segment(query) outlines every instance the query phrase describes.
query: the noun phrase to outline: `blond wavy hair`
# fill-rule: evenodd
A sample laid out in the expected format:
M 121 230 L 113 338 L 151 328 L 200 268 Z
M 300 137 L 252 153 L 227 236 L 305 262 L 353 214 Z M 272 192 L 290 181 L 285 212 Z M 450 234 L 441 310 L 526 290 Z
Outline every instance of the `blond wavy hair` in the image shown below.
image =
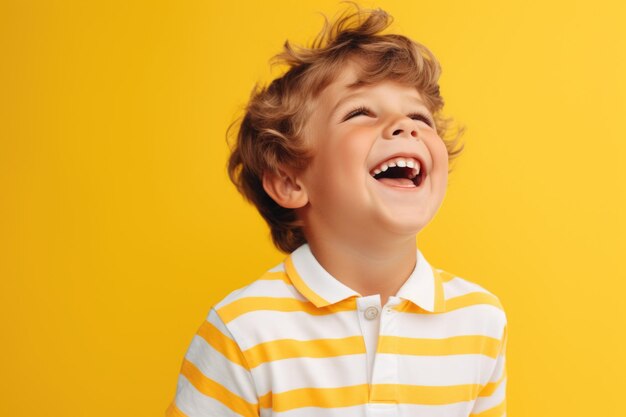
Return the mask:
M 451 120 L 441 115 L 444 102 L 440 94 L 438 82 L 441 69 L 436 57 L 424 46 L 402 35 L 381 33 L 392 23 L 392 17 L 382 9 L 368 10 L 353 4 L 355 10 L 347 10 L 331 24 L 326 17 L 324 27 L 309 47 L 293 46 L 286 40 L 282 52 L 273 57 L 274 64 L 286 64 L 288 69 L 282 76 L 274 80 L 266 87 L 255 86 L 242 118 L 229 127 L 226 137 L 236 136 L 228 163 L 229 177 L 243 196 L 256 207 L 269 226 L 274 246 L 288 254 L 306 242 L 302 222 L 297 216 L 295 210 L 281 207 L 265 191 L 262 183 L 265 172 L 277 173 L 280 167 L 287 167 L 297 172 L 306 168 L 312 157 L 312 150 L 307 147 L 304 136 L 305 125 L 312 111 L 312 102 L 345 68 L 348 61 L 358 61 L 359 79 L 368 84 L 391 80 L 417 88 L 434 118 L 435 126 L 447 149 L 449 162 L 460 155 L 465 145 L 458 146 L 463 129 L 458 129 L 453 138 L 445 139 Z

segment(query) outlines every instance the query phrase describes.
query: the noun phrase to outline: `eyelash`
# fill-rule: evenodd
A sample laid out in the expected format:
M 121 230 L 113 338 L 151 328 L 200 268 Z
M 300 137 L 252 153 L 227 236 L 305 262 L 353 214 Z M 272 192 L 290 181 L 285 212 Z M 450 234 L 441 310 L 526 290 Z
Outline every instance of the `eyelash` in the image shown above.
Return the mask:
M 356 116 L 361 115 L 368 115 L 372 113 L 367 107 L 361 106 L 354 109 L 348 113 L 344 119 L 344 121 Z M 431 118 L 425 115 L 418 113 L 412 113 L 407 115 L 409 117 L 415 120 L 419 120 L 424 122 L 431 127 L 435 126 Z
M 362 114 L 366 115 L 371 113 L 369 109 L 363 106 L 354 109 L 348 113 L 344 119 L 345 120 L 347 120 L 358 115 Z

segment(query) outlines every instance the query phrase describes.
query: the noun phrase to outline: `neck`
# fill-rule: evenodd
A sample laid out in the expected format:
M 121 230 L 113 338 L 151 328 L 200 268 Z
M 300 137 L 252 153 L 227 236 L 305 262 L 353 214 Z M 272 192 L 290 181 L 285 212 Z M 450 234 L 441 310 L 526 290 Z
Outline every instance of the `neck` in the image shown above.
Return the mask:
M 389 296 L 395 295 L 413 271 L 416 263 L 416 247 L 415 236 L 408 237 L 401 240 L 392 241 L 386 240 L 379 243 L 373 239 L 355 246 L 353 242 L 345 242 L 333 240 L 326 240 L 309 236 L 308 242 L 312 252 L 319 263 L 334 277 L 345 285 L 364 296 L 380 294 L 384 306 Z

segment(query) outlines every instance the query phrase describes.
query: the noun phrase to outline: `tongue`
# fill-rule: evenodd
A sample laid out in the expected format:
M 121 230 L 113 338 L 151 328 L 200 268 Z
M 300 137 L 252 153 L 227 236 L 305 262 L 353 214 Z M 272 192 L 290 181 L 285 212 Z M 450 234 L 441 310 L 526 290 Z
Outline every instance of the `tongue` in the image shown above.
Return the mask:
M 404 188 L 416 187 L 412 180 L 411 180 L 407 178 L 381 178 L 377 180 L 388 185 L 399 187 L 406 187 Z

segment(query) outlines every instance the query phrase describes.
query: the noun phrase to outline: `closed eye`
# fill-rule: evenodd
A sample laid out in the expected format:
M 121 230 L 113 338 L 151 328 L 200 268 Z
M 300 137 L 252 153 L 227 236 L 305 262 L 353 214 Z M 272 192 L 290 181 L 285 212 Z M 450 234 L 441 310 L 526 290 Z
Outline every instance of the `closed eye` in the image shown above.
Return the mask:
M 343 121 L 345 121 L 357 116 L 364 115 L 368 116 L 372 114 L 371 110 L 363 106 L 354 109 L 349 112 L 343 119 Z
M 421 121 L 425 123 L 430 127 L 434 127 L 434 123 L 432 119 L 430 117 L 423 114 L 417 113 L 413 113 L 408 115 L 411 119 Z
M 374 114 L 370 109 L 364 106 L 360 106 L 350 111 L 343 119 L 344 122 L 354 117 L 363 115 L 368 116 L 373 116 Z M 435 124 L 431 117 L 420 113 L 412 113 L 407 115 L 410 119 L 421 121 L 425 123 L 432 128 L 434 128 Z

